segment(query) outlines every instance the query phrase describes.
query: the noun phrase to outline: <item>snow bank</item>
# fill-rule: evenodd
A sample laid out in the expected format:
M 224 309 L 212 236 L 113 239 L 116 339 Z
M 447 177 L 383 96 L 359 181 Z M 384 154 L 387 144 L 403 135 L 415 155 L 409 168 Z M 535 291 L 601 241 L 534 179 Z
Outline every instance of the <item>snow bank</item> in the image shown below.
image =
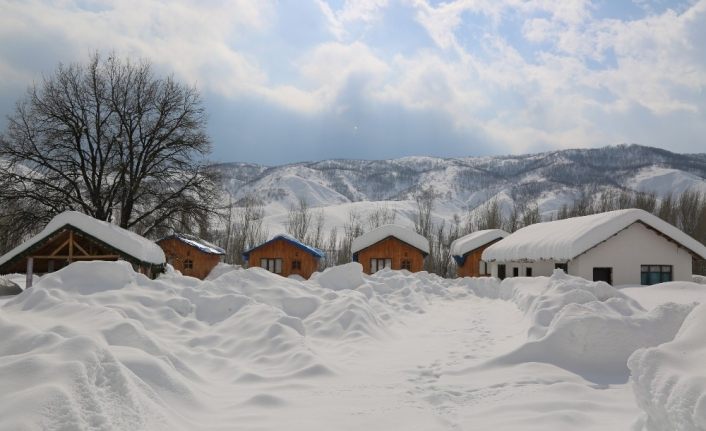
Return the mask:
M 504 280 L 501 286 L 501 295 L 511 297 L 526 314 L 530 322 L 527 343 L 494 361 L 499 364 L 533 362 L 544 362 L 556 365 L 580 375 L 589 380 L 603 383 L 625 381 L 629 374 L 626 361 L 635 350 L 645 347 L 655 346 L 673 339 L 686 317 L 693 308 L 693 304 L 663 304 L 648 312 L 643 309 L 637 302 L 606 283 L 589 281 L 576 277 L 569 276 L 557 269 L 551 278 L 538 277 L 533 291 L 523 289 L 527 279 L 519 278 Z
M 4 388 L 0 396 L 0 429 L 200 429 L 201 423 L 190 413 L 208 411 L 212 385 L 233 385 L 237 390 L 232 402 L 241 406 L 275 408 L 282 404 L 275 391 L 255 384 L 298 384 L 336 374 L 337 364 L 323 359 L 310 345 L 315 342 L 339 343 L 387 337 L 387 326 L 402 313 L 423 313 L 433 295 L 446 296 L 443 279 L 427 275 L 421 278 L 403 271 L 382 271 L 379 277 L 363 276 L 360 265 L 352 264 L 328 270 L 309 282 L 283 278 L 260 268 L 226 270 L 211 280 L 201 281 L 171 271 L 154 280 L 133 271 L 127 262 L 77 262 L 46 276 L 34 286 L 6 302 L 0 309 L 0 380 Z
M 153 242 L 135 233 L 122 228 L 114 224 L 98 220 L 85 214 L 74 211 L 66 211 L 54 217 L 41 232 L 0 257 L 0 266 L 65 226 L 69 225 L 119 250 L 144 262 L 160 265 L 165 263 L 165 256 L 161 248 Z
M 670 430 L 706 430 L 706 375 L 703 370 L 706 359 L 706 339 L 703 334 L 706 323 L 706 304 L 701 304 L 692 311 L 673 340 L 659 346 L 636 351 L 629 359 L 628 365 L 632 373 L 631 378 L 637 403 L 645 411 L 635 428 L 653 431 Z
M 420 250 L 425 253 L 429 254 L 429 243 L 426 238 L 412 230 L 398 225 L 389 224 L 381 226 L 366 233 L 353 240 L 350 251 L 354 254 L 390 236 L 394 237 Z
M 670 224 L 643 210 L 637 209 L 626 209 L 579 217 L 534 224 L 521 229 L 487 248 L 481 257 L 486 261 L 514 261 L 526 259 L 533 260 L 555 260 L 564 261 L 572 259 L 636 222 L 642 222 L 695 253 L 706 260 L 706 246 Z

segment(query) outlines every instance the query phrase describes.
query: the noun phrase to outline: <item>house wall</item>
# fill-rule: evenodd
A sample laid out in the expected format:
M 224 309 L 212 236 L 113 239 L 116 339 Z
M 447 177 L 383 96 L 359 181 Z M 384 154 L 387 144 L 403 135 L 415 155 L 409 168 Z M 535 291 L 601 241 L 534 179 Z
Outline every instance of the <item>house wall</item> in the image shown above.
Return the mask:
M 260 267 L 260 260 L 264 258 L 271 259 L 282 258 L 282 271 L 281 275 L 285 277 L 295 274 L 307 279 L 318 269 L 318 259 L 313 255 L 283 239 L 278 239 L 251 251 L 249 255 L 248 267 Z M 301 269 L 292 269 L 292 261 L 299 260 L 301 263 Z
M 158 245 L 163 249 L 168 263 L 184 275 L 195 277 L 203 280 L 220 261 L 222 256 L 203 252 L 175 238 L 169 238 L 158 242 Z M 187 269 L 184 264 L 186 260 L 191 260 L 193 264 L 191 269 Z
M 481 257 L 482 253 L 486 248 L 502 239 L 499 238 L 465 254 L 466 259 L 462 266 L 457 266 L 457 277 L 476 277 L 489 275 L 489 271 L 485 273 L 481 273 L 480 268 Z M 491 270 L 491 265 L 487 264 L 487 269 Z
M 594 267 L 613 267 L 613 285 L 640 284 L 641 280 L 641 265 L 673 265 L 673 277 L 675 281 L 691 281 L 692 271 L 692 256 L 687 250 L 681 247 L 640 223 L 636 223 L 575 259 L 568 273 L 592 280 Z
M 363 267 L 363 271 L 369 275 L 371 272 L 371 267 L 370 260 L 374 258 L 377 259 L 392 259 L 392 269 L 397 270 L 401 269 L 402 260 L 410 260 L 411 266 L 411 272 L 418 272 L 423 270 L 424 262 L 424 256 L 422 252 L 416 248 L 394 237 L 388 237 L 358 252 L 358 261 Z
M 641 281 L 641 265 L 673 265 L 673 280 L 678 281 L 690 281 L 692 272 L 692 256 L 687 250 L 681 247 L 640 223 L 634 224 L 568 263 L 568 274 L 578 276 L 593 281 L 593 267 L 612 267 L 613 285 L 639 285 Z M 512 277 L 512 267 L 519 267 L 519 276 L 524 276 L 526 267 L 533 268 L 533 276 L 550 276 L 554 269 L 555 261 L 550 260 L 537 262 L 506 262 L 506 277 Z M 491 262 L 491 275 L 497 278 L 497 266 L 504 262 Z
M 517 267 L 519 271 L 519 276 L 524 277 L 526 273 L 526 268 L 532 268 L 532 276 L 551 276 L 555 268 L 555 261 L 540 261 L 538 262 L 505 262 L 506 268 L 506 278 L 510 278 L 513 277 L 513 268 Z M 497 264 L 503 264 L 503 262 L 494 262 L 489 263 L 490 271 L 490 275 L 494 277 L 498 277 Z

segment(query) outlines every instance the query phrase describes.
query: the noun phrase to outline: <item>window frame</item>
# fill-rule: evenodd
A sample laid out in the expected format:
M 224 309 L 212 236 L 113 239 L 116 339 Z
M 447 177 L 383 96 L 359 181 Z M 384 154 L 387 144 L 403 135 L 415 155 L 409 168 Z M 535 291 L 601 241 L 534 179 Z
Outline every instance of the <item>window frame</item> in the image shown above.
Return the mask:
M 654 264 L 641 264 L 640 269 L 640 285 L 647 286 L 667 282 L 674 281 L 674 265 Z M 658 280 L 651 279 L 656 274 Z
M 260 267 L 269 271 L 276 274 L 282 274 L 282 258 L 260 258 Z
M 392 269 L 392 259 L 390 258 L 371 258 L 370 261 L 370 270 L 371 274 L 376 272 L 385 268 L 389 268 Z M 380 266 L 380 262 L 382 262 L 382 266 Z

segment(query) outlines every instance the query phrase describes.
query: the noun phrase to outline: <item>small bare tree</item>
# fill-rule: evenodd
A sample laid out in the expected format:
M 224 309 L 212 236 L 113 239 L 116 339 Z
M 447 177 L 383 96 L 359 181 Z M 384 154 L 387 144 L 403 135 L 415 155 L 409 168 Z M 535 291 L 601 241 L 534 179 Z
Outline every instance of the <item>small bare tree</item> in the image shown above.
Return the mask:
M 352 256 L 351 248 L 353 240 L 363 234 L 363 226 L 361 214 L 352 208 L 349 212 L 347 221 L 343 227 L 344 235 L 341 239 L 338 249 L 338 265 L 351 262 Z
M 228 232 L 226 243 L 227 254 L 226 258 L 229 263 L 242 264 L 244 263 L 242 256 L 243 252 L 267 240 L 268 233 L 263 224 L 265 214 L 262 202 L 253 196 L 247 196 L 239 201 L 237 206 L 232 210 L 231 217 L 231 222 Z
M 381 226 L 388 224 L 394 224 L 396 217 L 396 212 L 388 207 L 378 205 L 368 216 L 367 221 L 367 225 L 370 230 L 374 229 Z
M 297 205 L 291 205 L 288 213 L 286 225 L 286 229 L 288 234 L 301 241 L 306 241 L 307 239 L 312 221 L 312 214 L 309 206 L 305 198 L 300 198 Z
M 422 190 L 415 195 L 415 199 L 417 207 L 417 212 L 414 216 L 414 221 L 415 231 L 426 238 L 430 238 L 432 233 L 433 227 L 432 213 L 437 195 L 436 194 L 433 187 L 431 187 Z
M 475 214 L 471 217 L 468 217 L 472 224 L 470 231 L 474 231 L 490 229 L 501 229 L 504 223 L 501 209 L 497 199 L 493 198 L 477 209 Z

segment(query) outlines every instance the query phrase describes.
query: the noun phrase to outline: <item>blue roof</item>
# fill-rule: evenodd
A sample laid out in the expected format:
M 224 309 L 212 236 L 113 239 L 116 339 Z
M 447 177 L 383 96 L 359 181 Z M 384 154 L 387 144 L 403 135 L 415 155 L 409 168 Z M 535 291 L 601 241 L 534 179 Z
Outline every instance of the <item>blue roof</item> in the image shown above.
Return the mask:
M 273 242 L 280 239 L 286 241 L 303 250 L 313 255 L 318 258 L 322 258 L 326 255 L 323 251 L 305 244 L 290 236 L 285 234 L 277 235 L 270 240 L 266 242 L 252 248 L 242 253 L 244 260 L 249 260 L 249 256 L 251 252 L 257 249 Z

